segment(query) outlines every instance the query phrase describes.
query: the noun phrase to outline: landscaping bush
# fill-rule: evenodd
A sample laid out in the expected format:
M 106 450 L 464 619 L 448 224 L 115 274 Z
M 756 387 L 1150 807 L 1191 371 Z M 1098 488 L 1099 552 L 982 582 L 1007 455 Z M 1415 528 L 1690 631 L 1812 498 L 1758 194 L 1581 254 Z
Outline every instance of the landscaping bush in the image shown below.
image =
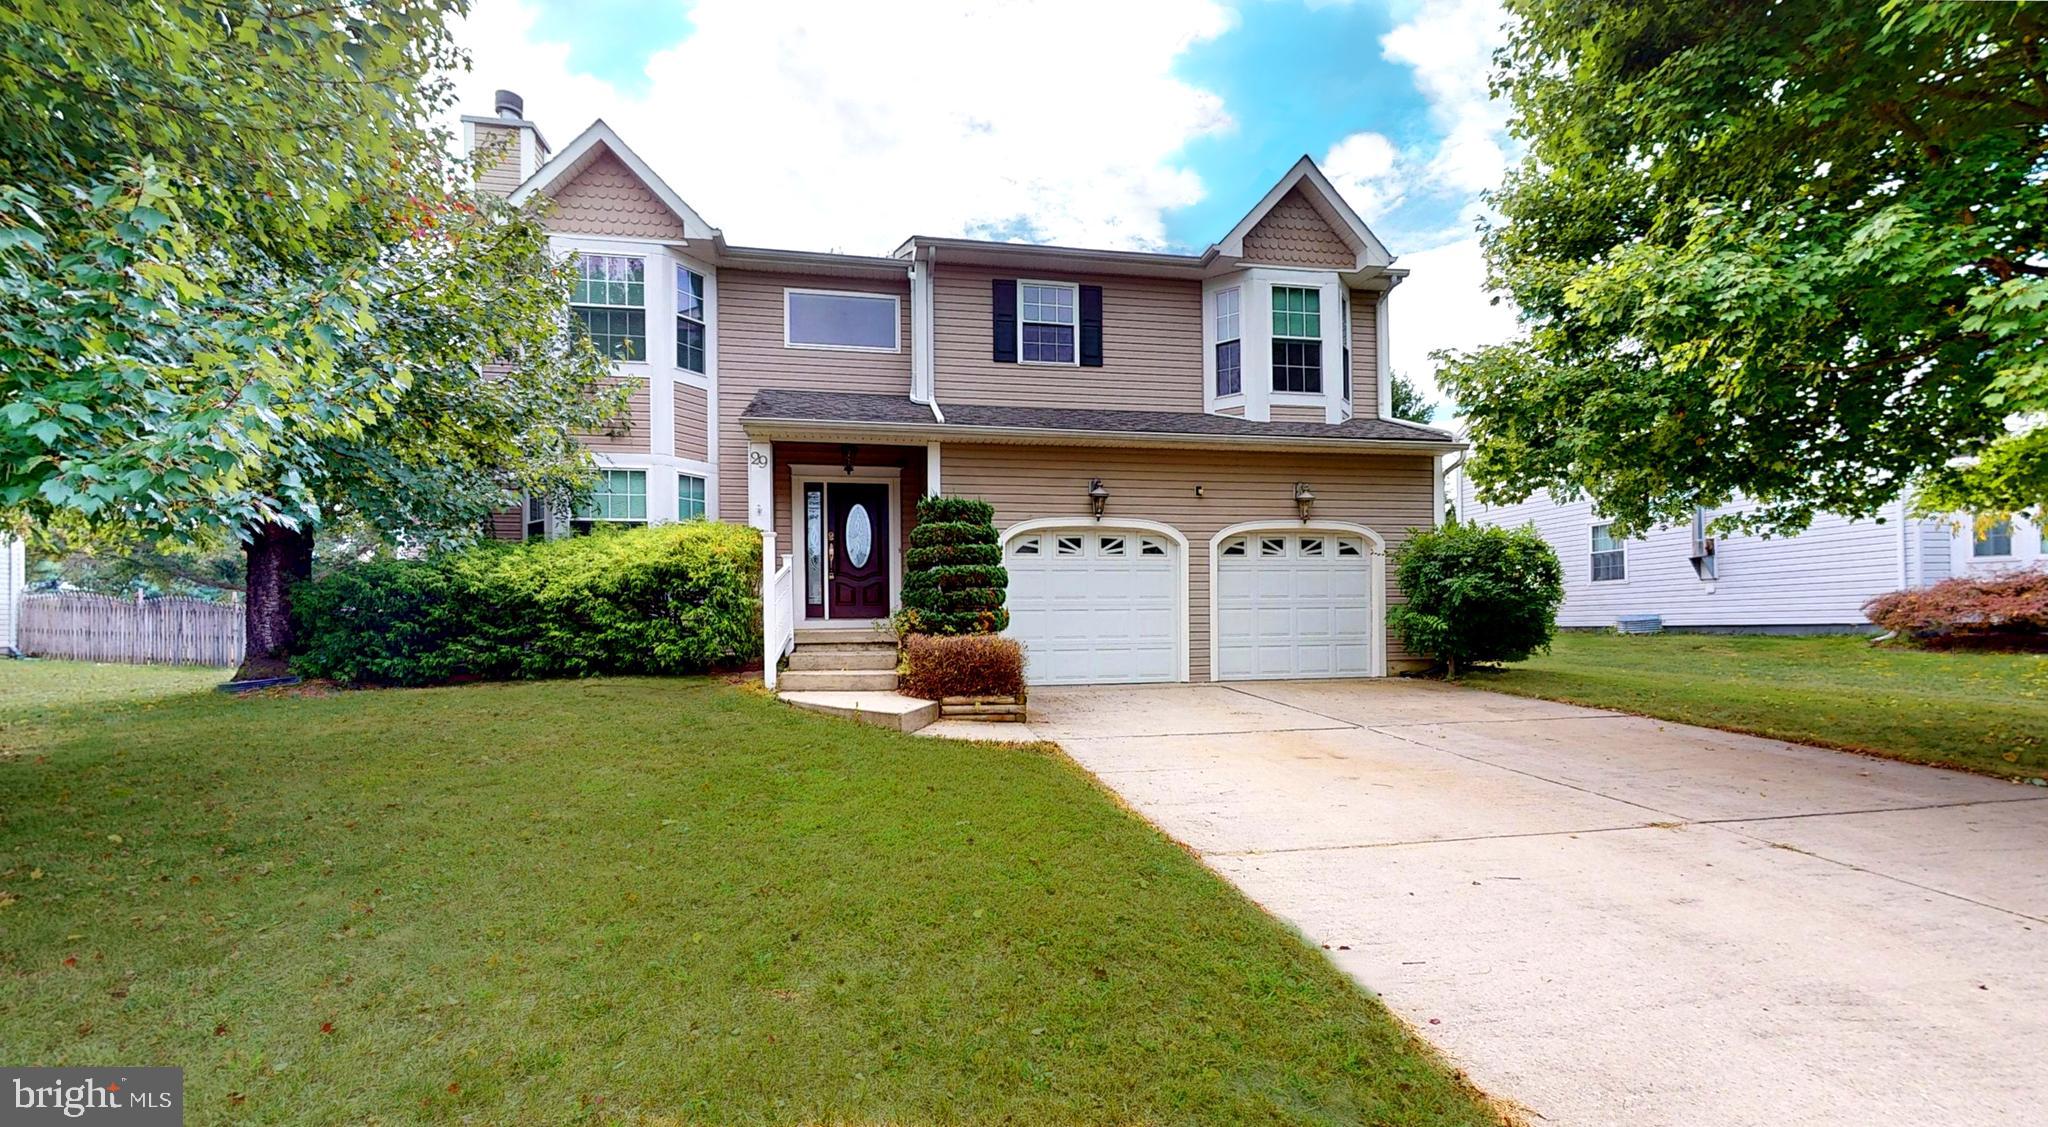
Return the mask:
M 1879 627 L 1937 646 L 1987 646 L 2036 648 L 2048 643 L 2048 570 L 2028 569 L 1987 577 L 1957 577 L 1923 589 L 1892 592 L 1872 600 L 1864 608 L 1869 619 Z
M 902 586 L 902 608 L 895 622 L 901 635 L 967 635 L 1000 633 L 1009 623 L 1004 605 L 1008 576 L 1001 564 L 1001 550 L 995 525 L 993 506 L 984 501 L 955 497 L 926 497 L 918 503 L 916 525 L 911 531 Z
M 909 635 L 904 639 L 901 690 L 912 696 L 933 700 L 956 696 L 1022 696 L 1025 692 L 1023 651 L 1019 643 L 1013 639 L 986 634 L 950 636 Z
M 1455 677 L 1460 667 L 1471 663 L 1518 661 L 1549 647 L 1564 592 L 1561 566 L 1554 551 L 1532 527 L 1509 529 L 1450 523 L 1439 529 L 1415 532 L 1397 554 L 1399 583 L 1407 603 L 1390 608 L 1388 622 L 1411 652 L 1436 659 Z
M 604 674 L 680 674 L 740 662 L 760 648 L 759 535 L 746 526 L 696 521 L 508 546 L 488 545 L 427 560 L 356 564 L 297 587 L 293 600 L 300 644 L 293 667 L 303 674 L 352 683 L 421 686 L 466 676 L 487 679 L 533 679 Z

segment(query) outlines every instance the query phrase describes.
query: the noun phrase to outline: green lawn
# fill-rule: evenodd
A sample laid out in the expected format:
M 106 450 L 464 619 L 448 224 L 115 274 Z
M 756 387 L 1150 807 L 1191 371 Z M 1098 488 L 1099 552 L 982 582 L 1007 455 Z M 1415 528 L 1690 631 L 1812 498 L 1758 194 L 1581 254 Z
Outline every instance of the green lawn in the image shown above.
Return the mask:
M 219 674 L 0 662 L 0 1060 L 18 1064 L 176 1064 L 185 1067 L 191 1122 L 1184 1123 L 1475 1124 L 1497 1122 L 1481 1099 L 1313 950 L 1112 800 L 1056 751 L 928 741 L 799 713 L 749 691 L 701 680 L 619 680 L 237 700 L 204 690 Z
M 1559 634 L 1551 654 L 1501 671 L 1479 671 L 1466 680 L 1475 687 L 1589 705 L 2022 779 L 2048 776 L 2048 655 L 1939 653 L 1873 644 L 1861 637 L 1784 637 L 1672 634 L 1644 636 L 1567 632 Z

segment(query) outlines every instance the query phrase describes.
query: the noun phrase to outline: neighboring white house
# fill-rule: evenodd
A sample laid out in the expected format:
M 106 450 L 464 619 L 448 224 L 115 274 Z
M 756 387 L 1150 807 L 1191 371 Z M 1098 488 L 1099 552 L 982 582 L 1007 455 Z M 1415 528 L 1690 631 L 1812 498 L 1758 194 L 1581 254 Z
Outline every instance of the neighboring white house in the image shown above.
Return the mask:
M 23 541 L 0 533 L 0 657 L 18 653 L 21 599 L 26 582 L 25 567 L 25 549 Z
M 1461 466 L 1446 472 L 1447 489 L 1458 519 L 1511 527 L 1532 523 L 1557 552 L 1564 569 L 1566 597 L 1558 618 L 1563 627 L 1613 627 L 1622 616 L 1658 616 L 1666 628 L 1801 633 L 1868 629 L 1863 604 L 1877 595 L 1965 574 L 1986 573 L 2035 564 L 2043 558 L 2041 530 L 2022 520 L 1978 531 L 1970 518 L 1915 518 L 1897 504 L 1882 523 L 1823 514 L 1798 536 L 1771 538 L 1750 535 L 1710 536 L 1706 527 L 1715 518 L 1740 506 L 1701 511 L 1690 524 L 1659 528 L 1642 537 L 1619 541 L 1586 499 L 1560 505 L 1542 494 L 1516 505 L 1492 506 L 1479 503 Z

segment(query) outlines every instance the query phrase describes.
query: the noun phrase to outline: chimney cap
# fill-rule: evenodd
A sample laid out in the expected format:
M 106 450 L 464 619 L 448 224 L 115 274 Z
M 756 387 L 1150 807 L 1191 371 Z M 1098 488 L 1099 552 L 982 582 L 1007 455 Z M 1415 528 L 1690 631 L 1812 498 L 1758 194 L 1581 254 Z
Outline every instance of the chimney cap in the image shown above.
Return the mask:
M 500 89 L 494 92 L 495 110 L 499 116 L 515 120 L 523 119 L 524 102 L 522 97 L 512 90 Z

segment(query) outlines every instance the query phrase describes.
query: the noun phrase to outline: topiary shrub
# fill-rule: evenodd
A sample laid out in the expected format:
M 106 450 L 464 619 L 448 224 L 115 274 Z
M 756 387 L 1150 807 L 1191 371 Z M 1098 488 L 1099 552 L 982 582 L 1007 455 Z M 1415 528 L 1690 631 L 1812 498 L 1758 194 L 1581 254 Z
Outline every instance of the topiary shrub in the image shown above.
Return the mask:
M 900 635 L 962 635 L 999 633 L 1009 625 L 1005 604 L 1008 576 L 1001 564 L 1001 549 L 995 525 L 993 506 L 984 501 L 955 497 L 927 497 L 919 502 L 904 562 L 902 605 L 896 623 Z
M 1013 696 L 1021 699 L 1025 692 L 1024 659 L 1021 645 L 1013 639 L 989 635 L 934 636 L 913 634 L 904 638 L 901 689 L 909 695 L 931 700 L 963 696 Z
M 1407 603 L 1390 608 L 1388 622 L 1411 652 L 1436 659 L 1455 677 L 1462 666 L 1485 662 L 1519 661 L 1548 648 L 1555 631 L 1556 614 L 1564 596 L 1562 568 L 1554 551 L 1532 526 L 1514 529 L 1451 523 L 1439 529 L 1416 531 L 1396 554 L 1399 582 Z
M 695 521 L 516 545 L 490 545 L 419 561 L 388 561 L 347 566 L 295 588 L 293 603 L 300 648 L 292 664 L 299 673 L 350 683 L 423 686 L 456 678 L 528 679 L 605 674 L 678 674 L 738 663 L 760 652 L 759 534 L 747 526 Z
M 1969 647 L 2038 649 L 2048 645 L 2048 570 L 2026 569 L 1993 576 L 1951 578 L 1923 589 L 1892 592 L 1873 599 L 1864 608 L 1869 619 L 1880 627 L 1936 648 Z

